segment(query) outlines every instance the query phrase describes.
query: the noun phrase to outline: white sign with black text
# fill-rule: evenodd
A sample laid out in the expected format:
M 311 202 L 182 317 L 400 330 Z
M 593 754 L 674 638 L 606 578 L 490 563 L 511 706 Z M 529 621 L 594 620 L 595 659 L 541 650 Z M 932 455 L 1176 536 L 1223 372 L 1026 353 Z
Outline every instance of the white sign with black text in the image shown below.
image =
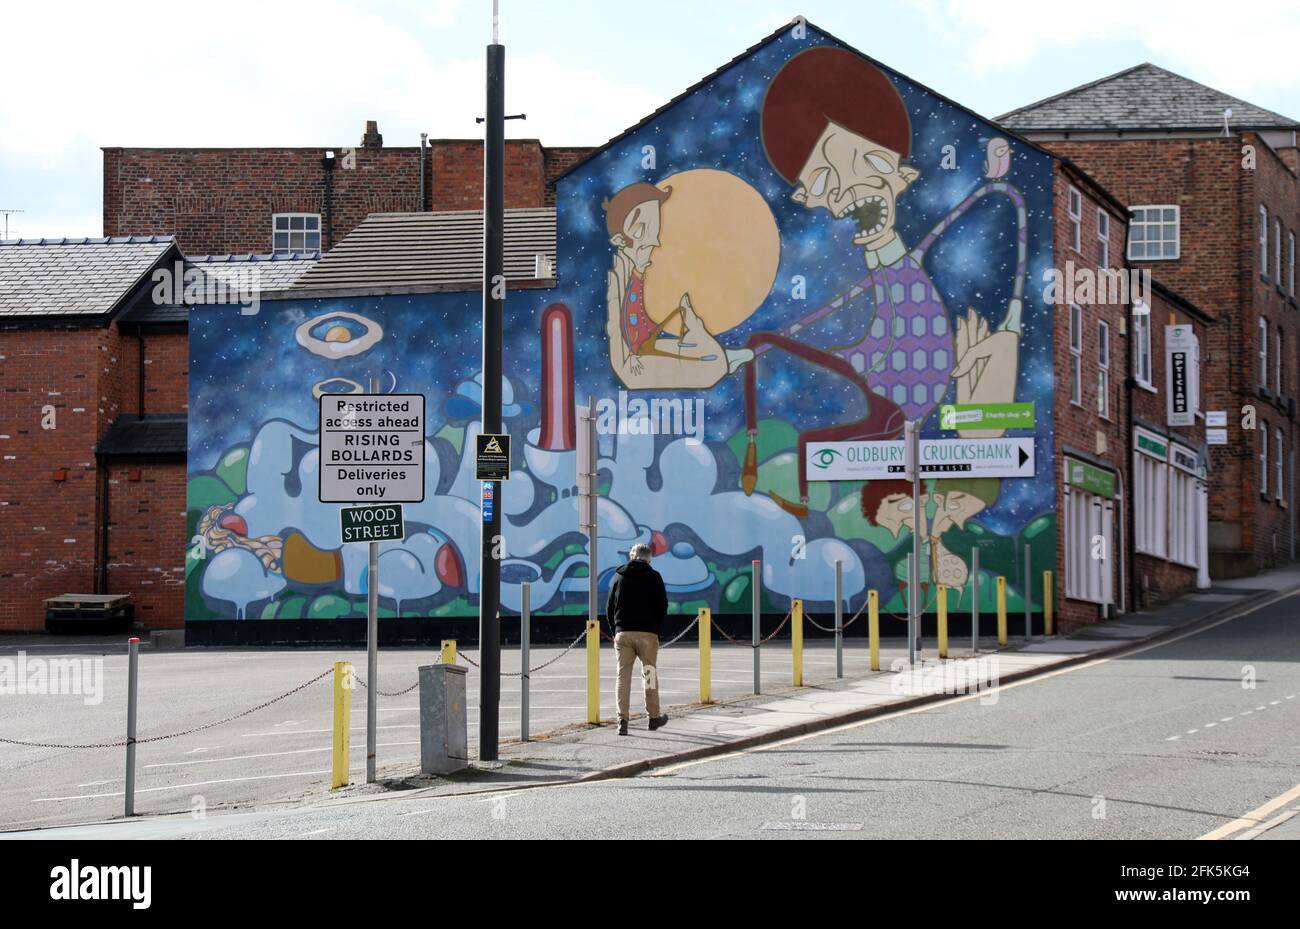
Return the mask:
M 1166 374 L 1168 413 L 1167 422 L 1169 426 L 1194 426 L 1199 404 L 1199 344 L 1192 325 L 1172 325 L 1165 328 L 1166 354 Z
M 425 397 L 421 395 L 350 395 L 325 395 L 320 398 L 321 439 L 319 473 L 319 498 L 322 503 L 420 503 L 424 501 L 425 427 Z

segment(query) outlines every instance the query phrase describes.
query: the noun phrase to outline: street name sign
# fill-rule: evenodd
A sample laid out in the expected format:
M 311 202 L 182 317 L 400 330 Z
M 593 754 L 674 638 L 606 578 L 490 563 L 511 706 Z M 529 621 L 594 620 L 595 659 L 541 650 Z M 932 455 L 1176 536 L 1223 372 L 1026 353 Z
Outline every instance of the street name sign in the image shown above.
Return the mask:
M 352 544 L 391 541 L 403 541 L 405 536 L 403 507 L 399 504 L 386 504 L 344 508 L 340 510 L 341 520 L 341 536 L 343 544 Z
M 319 498 L 322 503 L 420 503 L 424 501 L 425 429 L 425 399 L 423 395 L 352 395 L 323 395 L 320 399 L 321 440 L 319 474 Z
M 1032 478 L 1035 474 L 1035 451 L 1033 438 L 1005 438 L 1001 439 L 952 439 L 922 440 L 920 444 L 920 471 L 922 477 Z M 809 482 L 904 479 L 905 471 L 905 442 L 848 442 L 810 443 L 807 448 L 807 471 Z

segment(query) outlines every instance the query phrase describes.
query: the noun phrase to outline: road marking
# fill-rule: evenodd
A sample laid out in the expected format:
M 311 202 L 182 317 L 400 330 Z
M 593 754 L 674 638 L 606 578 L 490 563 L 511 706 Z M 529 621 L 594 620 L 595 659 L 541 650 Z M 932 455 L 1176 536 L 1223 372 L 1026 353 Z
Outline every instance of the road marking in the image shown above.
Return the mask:
M 307 832 L 299 835 L 298 838 L 302 838 L 314 836 L 336 831 L 336 827 L 331 827 Z
M 231 762 L 314 753 L 325 753 L 332 752 L 332 745 L 318 748 L 215 758 L 150 764 L 142 766 L 146 769 L 165 768 Z M 411 746 L 421 744 L 418 740 L 393 743 L 380 743 L 377 747 L 381 749 Z M 366 750 L 364 745 L 351 746 L 351 752 L 358 752 Z M 87 784 L 78 787 L 96 786 Z M 111 783 L 107 781 L 102 783 Z
M 1300 784 L 1287 792 L 1239 818 L 1228 823 L 1200 837 L 1201 840 L 1220 840 L 1241 830 L 1260 825 L 1265 822 L 1265 818 L 1276 810 L 1295 800 L 1300 798 Z
M 138 794 L 167 791 L 189 790 L 194 788 L 221 784 L 264 780 L 329 775 L 330 770 L 266 775 L 211 780 L 159 787 L 145 788 L 138 788 L 134 791 Z M 36 798 L 30 801 L 34 803 L 49 802 L 64 802 L 80 800 L 120 797 L 124 795 L 124 791 L 110 793 L 44 798 Z
M 1236 841 L 1252 840 L 1300 814 L 1300 807 L 1296 807 L 1255 828 L 1246 831 L 1235 838 Z

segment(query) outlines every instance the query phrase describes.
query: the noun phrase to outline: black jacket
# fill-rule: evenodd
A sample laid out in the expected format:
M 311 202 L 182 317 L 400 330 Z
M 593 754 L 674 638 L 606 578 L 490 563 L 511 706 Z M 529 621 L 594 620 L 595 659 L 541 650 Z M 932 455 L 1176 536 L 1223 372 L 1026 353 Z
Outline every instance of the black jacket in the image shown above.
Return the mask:
M 661 576 L 647 562 L 633 561 L 617 569 L 609 591 L 606 610 L 609 621 L 615 632 L 650 632 L 658 635 L 667 613 L 668 604 L 665 586 Z

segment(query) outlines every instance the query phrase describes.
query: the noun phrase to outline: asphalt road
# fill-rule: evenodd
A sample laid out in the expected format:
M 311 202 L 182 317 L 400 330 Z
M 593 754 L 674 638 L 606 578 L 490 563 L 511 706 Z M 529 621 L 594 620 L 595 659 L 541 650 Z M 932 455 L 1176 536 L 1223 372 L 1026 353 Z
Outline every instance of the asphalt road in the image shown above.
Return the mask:
M 135 835 L 223 838 L 789 838 L 1198 838 L 1275 801 L 1274 821 L 1300 803 L 1275 804 L 1300 782 L 1300 597 L 1293 597 L 1255 613 L 1130 656 L 1090 664 L 1002 688 L 994 705 L 969 697 L 629 780 L 461 797 L 391 799 L 335 807 L 123 825 Z M 1293 836 L 1297 816 L 1259 837 Z

